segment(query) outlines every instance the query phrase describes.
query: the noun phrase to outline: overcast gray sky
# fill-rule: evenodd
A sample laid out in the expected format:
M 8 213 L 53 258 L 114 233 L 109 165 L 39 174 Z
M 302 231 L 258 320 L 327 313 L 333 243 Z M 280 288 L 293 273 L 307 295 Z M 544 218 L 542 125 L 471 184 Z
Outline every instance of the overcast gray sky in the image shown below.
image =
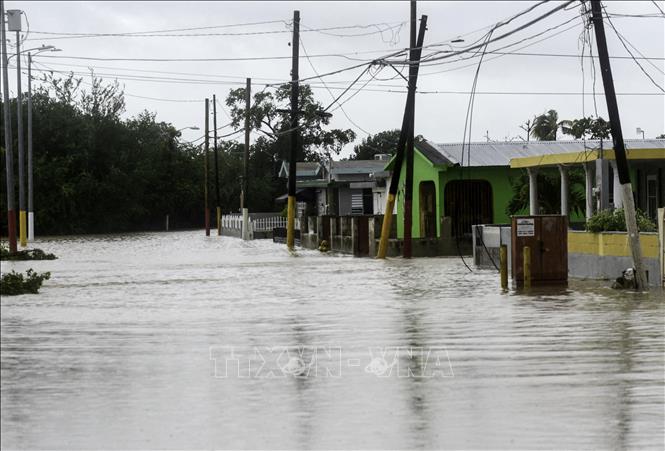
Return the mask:
M 35 69 L 86 72 L 90 66 L 105 79 L 117 78 L 126 89 L 127 118 L 146 109 L 157 113 L 157 119 L 173 123 L 178 128 L 194 125 L 203 127 L 203 99 L 216 94 L 223 101 L 230 88 L 244 86 L 244 77 L 253 77 L 255 92 L 266 84 L 290 79 L 290 22 L 295 9 L 300 10 L 302 37 L 300 72 L 302 78 L 341 69 L 409 46 L 409 1 L 342 2 L 154 2 L 56 2 L 29 2 L 5 1 L 5 9 L 24 9 L 30 26 L 24 46 L 55 45 L 63 50 L 58 53 L 43 53 L 35 58 Z M 593 80 L 591 62 L 586 58 L 583 75 L 579 57 L 565 57 L 487 54 L 479 72 L 472 127 L 472 141 L 501 140 L 526 134 L 518 125 L 550 108 L 557 110 L 562 120 L 594 114 L 593 96 L 581 96 L 582 88 L 590 94 Z M 441 64 L 422 67 L 418 87 L 423 93 L 417 96 L 415 132 L 434 142 L 460 142 L 463 137 L 466 110 L 478 58 L 466 61 L 442 60 Z M 429 16 L 425 44 L 445 44 L 462 35 L 465 42 L 451 44 L 457 48 L 467 46 L 483 36 L 490 26 L 538 2 L 419 2 L 417 13 Z M 332 126 L 355 129 L 358 142 L 369 133 L 400 127 L 406 96 L 403 92 L 406 83 L 388 66 L 343 106 L 350 120 L 339 109 L 334 112 Z M 645 129 L 647 139 L 665 132 L 664 96 L 630 58 L 611 60 L 617 93 L 648 93 L 661 95 L 620 95 L 618 99 L 625 138 L 636 138 L 636 126 Z M 662 17 L 626 17 L 621 15 L 655 15 L 660 13 L 652 1 L 607 2 L 606 7 L 618 31 L 645 57 L 659 59 L 639 61 L 657 84 L 664 87 L 665 21 Z M 524 30 L 488 47 L 491 51 L 561 24 L 545 34 L 504 50 L 513 52 L 581 55 L 582 49 L 580 38 L 583 29 L 579 2 Z M 140 61 L 98 61 L 72 58 L 232 58 L 276 56 L 284 59 L 247 61 L 169 62 Z M 166 33 L 180 36 L 117 36 L 71 37 L 59 33 L 123 33 L 195 28 L 203 27 L 219 28 Z M 323 78 L 335 96 L 364 70 L 360 68 Z M 496 37 L 561 4 L 552 1 L 496 31 Z M 610 26 L 606 23 L 610 56 L 629 56 Z M 316 98 L 326 106 L 333 98 L 320 81 L 314 81 Z M 596 96 L 598 113 L 607 119 L 604 96 Z M 183 139 L 197 139 L 203 132 L 184 130 Z M 311 55 L 344 54 L 340 56 L 311 57 L 311 66 L 304 52 Z M 364 27 L 314 31 L 318 29 L 354 25 Z M 228 121 L 222 108 L 218 113 L 220 126 Z M 602 81 L 598 72 L 595 89 L 602 94 Z M 427 49 L 425 53 L 451 48 L 442 45 Z M 366 75 L 355 87 L 360 87 L 370 80 Z M 272 21 L 257 25 L 222 26 Z M 151 100 L 132 96 L 152 97 L 169 101 Z M 665 11 L 665 2 L 659 0 L 656 4 Z M 352 149 L 348 146 L 341 155 L 346 156 Z M 181 36 L 185 34 L 206 34 L 202 36 Z M 356 93 L 352 89 L 342 100 Z

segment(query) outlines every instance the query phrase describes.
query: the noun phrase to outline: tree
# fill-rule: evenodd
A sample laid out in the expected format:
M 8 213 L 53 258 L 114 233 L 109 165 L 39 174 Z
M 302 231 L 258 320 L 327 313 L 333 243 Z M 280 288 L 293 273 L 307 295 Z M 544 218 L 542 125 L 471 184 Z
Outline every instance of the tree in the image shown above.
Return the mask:
M 533 130 L 536 119 L 535 115 L 533 119 L 534 120 L 526 120 L 522 125 L 521 123 L 520 128 L 526 132 L 527 139 L 525 140 L 528 142 Z
M 37 214 L 37 234 L 101 233 L 164 228 L 164 214 L 170 214 L 170 224 L 172 228 L 201 226 L 203 214 L 203 158 L 199 148 L 177 141 L 177 131 L 171 124 L 157 121 L 155 114 L 147 111 L 127 120 L 121 120 L 120 115 L 124 108 L 124 94 L 117 82 L 107 83 L 94 76 L 89 90 L 80 89 L 82 80 L 70 74 L 62 79 L 47 75 L 33 93 L 33 118 L 40 125 L 34 129 L 34 195 Z M 6 210 L 6 199 L 3 195 L 0 199 L 0 209 Z M 11 104 L 12 114 L 16 114 L 16 101 Z M 6 223 L 0 224 L 5 234 Z
M 301 85 L 299 89 L 299 105 L 301 112 L 299 116 L 299 139 L 301 140 L 302 154 L 298 156 L 298 161 L 318 161 L 328 153 L 339 154 L 343 147 L 353 141 L 356 136 L 354 131 L 350 129 L 338 129 L 326 130 L 325 127 L 329 125 L 330 118 L 322 114 L 323 106 L 314 99 L 312 88 L 308 85 Z M 254 94 L 252 104 L 250 108 L 250 128 L 262 133 L 267 140 L 265 144 L 270 143 L 270 152 L 277 155 L 281 159 L 287 159 L 289 154 L 291 132 L 289 107 L 291 88 L 290 83 L 279 86 L 274 92 L 264 90 Z M 244 127 L 245 115 L 245 88 L 231 89 L 226 100 L 226 104 L 230 109 L 233 128 L 238 129 Z
M 397 149 L 399 138 L 401 131 L 398 129 L 383 131 L 373 135 L 368 136 L 362 140 L 361 144 L 355 145 L 353 150 L 354 152 L 349 158 L 353 160 L 372 160 L 376 154 L 385 154 L 394 155 Z M 415 142 L 422 142 L 424 139 L 422 135 L 414 137 Z
M 657 136 L 656 139 L 665 139 L 665 133 L 662 134 Z
M 609 139 L 611 134 L 610 123 L 601 117 L 596 118 L 590 117 L 578 119 L 567 121 L 566 127 L 562 127 L 562 132 L 572 136 L 576 139 Z
M 572 124 L 567 120 L 559 121 L 557 110 L 550 110 L 534 118 L 533 123 L 533 127 L 531 131 L 531 136 L 539 140 L 546 141 L 555 141 L 557 138 L 557 133 L 559 128 L 568 127 Z

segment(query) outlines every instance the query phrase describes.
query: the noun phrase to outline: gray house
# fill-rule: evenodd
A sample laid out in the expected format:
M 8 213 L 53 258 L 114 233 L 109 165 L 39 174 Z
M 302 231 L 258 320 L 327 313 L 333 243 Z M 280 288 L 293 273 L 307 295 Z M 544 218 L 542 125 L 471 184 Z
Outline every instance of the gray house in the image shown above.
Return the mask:
M 338 216 L 382 214 L 385 204 L 386 183 L 390 173 L 384 169 L 389 160 L 387 155 L 377 155 L 374 160 L 355 160 L 316 162 L 299 162 L 296 166 L 296 198 L 299 204 L 299 211 L 305 211 L 311 215 L 329 215 Z M 279 172 L 279 177 L 288 179 L 288 162 L 284 161 Z M 286 195 L 282 195 L 277 200 L 286 199 Z

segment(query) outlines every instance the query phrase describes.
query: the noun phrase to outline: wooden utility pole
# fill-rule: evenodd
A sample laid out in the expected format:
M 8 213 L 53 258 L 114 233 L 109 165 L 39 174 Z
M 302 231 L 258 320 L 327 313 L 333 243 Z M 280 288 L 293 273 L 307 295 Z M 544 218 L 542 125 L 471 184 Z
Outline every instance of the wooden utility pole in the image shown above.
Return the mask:
M 621 186 L 625 218 L 635 272 L 636 290 L 647 290 L 648 286 L 642 260 L 639 233 L 637 225 L 633 193 L 622 133 L 619 113 L 607 46 L 600 0 L 591 0 L 592 19 L 596 36 L 597 48 L 609 118 L 618 175 Z
M 415 96 L 415 88 L 417 80 L 419 65 L 427 22 L 427 15 L 422 15 L 417 41 L 413 58 L 410 57 L 410 74 L 413 66 L 413 74 L 412 83 L 409 83 L 409 87 L 400 136 L 393 166 L 391 179 L 382 226 L 381 236 L 377 253 L 377 258 L 385 258 L 387 250 L 387 246 L 392 222 L 392 217 L 399 181 L 409 129 L 411 111 L 409 107 Z
M 300 16 L 299 11 L 295 10 L 293 16 L 293 36 L 291 44 L 292 48 L 291 93 L 290 132 L 290 145 L 289 162 L 288 185 L 287 226 L 287 246 L 290 251 L 294 249 L 295 222 L 296 190 L 296 163 L 299 152 L 298 151 L 299 139 L 298 120 L 299 74 L 298 76 L 299 50 L 299 32 Z
M 241 206 L 243 217 L 242 239 L 249 240 L 249 213 L 247 205 L 248 168 L 250 141 L 250 117 L 251 95 L 251 78 L 247 78 L 246 81 L 245 104 L 245 127 L 243 163 L 243 168 L 241 192 Z
M 221 237 L 221 208 L 220 197 L 219 174 L 218 151 L 217 121 L 216 106 L 216 95 L 213 95 L 213 131 L 214 159 L 215 181 L 216 203 L 216 219 L 217 235 Z
M 413 96 L 411 103 L 407 105 L 409 112 L 409 119 L 406 143 L 406 168 L 405 185 L 404 208 L 404 217 L 403 221 L 404 229 L 403 258 L 412 258 L 412 224 L 413 214 L 412 210 L 413 188 L 414 142 L 415 105 L 415 96 Z M 417 26 L 416 5 L 416 0 L 410 0 L 410 45 L 409 60 L 414 61 L 416 42 L 416 30 Z M 415 90 L 415 86 L 414 73 L 415 65 L 411 64 L 409 67 L 409 90 Z
M 6 154 L 6 171 L 7 205 L 8 234 L 9 250 L 13 253 L 17 252 L 16 221 L 15 203 L 14 198 L 15 191 L 14 176 L 13 153 L 13 145 L 11 121 L 9 96 L 8 75 L 8 60 L 6 40 L 4 1 L 0 0 L 0 18 L 1 20 L 0 47 L 2 51 L 2 82 L 5 144 Z
M 205 232 L 206 236 L 210 236 L 210 213 L 208 197 L 208 175 L 209 171 L 208 167 L 209 149 L 209 99 L 205 98 L 205 126 L 204 149 L 204 192 L 205 214 Z

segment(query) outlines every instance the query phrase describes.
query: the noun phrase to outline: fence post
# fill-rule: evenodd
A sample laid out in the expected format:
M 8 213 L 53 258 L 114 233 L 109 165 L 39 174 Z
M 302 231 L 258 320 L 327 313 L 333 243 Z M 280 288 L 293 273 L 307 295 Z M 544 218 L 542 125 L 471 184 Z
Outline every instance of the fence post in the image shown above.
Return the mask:
M 503 244 L 499 248 L 500 254 L 500 271 L 501 287 L 504 291 L 508 289 L 508 280 L 507 257 L 507 245 Z
M 529 246 L 524 246 L 523 251 L 523 256 L 524 288 L 531 288 L 531 251 Z

